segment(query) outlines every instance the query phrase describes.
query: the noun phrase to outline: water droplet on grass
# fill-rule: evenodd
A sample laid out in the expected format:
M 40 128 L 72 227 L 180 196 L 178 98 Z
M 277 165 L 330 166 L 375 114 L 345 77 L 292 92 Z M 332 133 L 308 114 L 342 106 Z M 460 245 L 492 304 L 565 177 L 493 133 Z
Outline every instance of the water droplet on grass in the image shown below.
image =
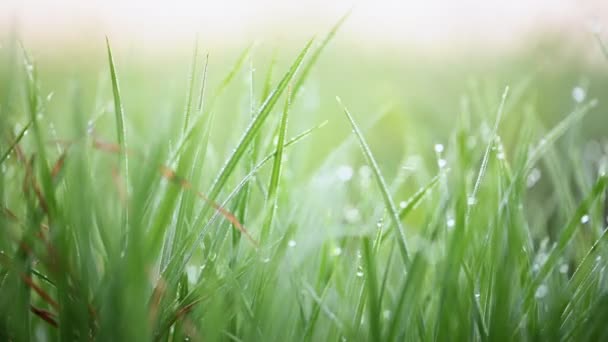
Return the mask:
M 584 224 L 588 223 L 590 219 L 589 215 L 583 215 L 580 220 L 581 223 Z
M 545 297 L 548 293 L 548 288 L 545 284 L 541 284 L 537 289 L 535 293 L 535 298 L 540 299 Z
M 575 102 L 580 103 L 584 101 L 586 97 L 586 93 L 584 89 L 582 87 L 578 86 L 577 86 L 572 89 L 572 98 L 573 98 Z
M 361 217 L 359 210 L 356 208 L 350 207 L 348 207 L 344 209 L 344 218 L 347 223 L 355 223 L 360 221 Z
M 297 244 L 295 240 L 289 240 L 288 242 L 288 246 L 292 248 L 296 246 L 296 244 Z
M 351 167 L 347 165 L 342 165 L 336 170 L 336 174 L 339 180 L 343 182 L 346 182 L 352 179 L 354 173 L 352 167 Z
M 435 152 L 440 153 L 442 153 L 444 150 L 444 145 L 439 143 L 440 144 L 435 144 L 434 147 Z
M 455 222 L 454 218 L 448 218 L 446 222 L 447 227 L 449 228 L 453 228 L 455 226 Z
M 361 271 L 357 271 L 356 276 L 359 277 L 363 277 L 364 273 Z
M 342 249 L 339 247 L 335 247 L 332 252 L 332 256 L 340 256 L 342 253 Z
M 526 186 L 529 188 L 533 187 L 540 179 L 541 177 L 541 171 L 537 168 L 533 168 L 528 175 L 528 176 L 526 180 Z
M 440 168 L 445 168 L 447 165 L 447 161 L 444 159 L 440 158 L 440 160 L 439 158 L 437 162 L 439 167 Z
M 567 264 L 562 264 L 559 268 L 559 272 L 562 274 L 567 274 L 569 269 L 569 265 Z
M 391 311 L 389 310 L 384 310 L 383 313 L 383 318 L 387 320 L 391 317 Z
M 472 196 L 469 196 L 467 200 L 467 204 L 470 206 L 475 205 L 476 203 L 476 198 Z

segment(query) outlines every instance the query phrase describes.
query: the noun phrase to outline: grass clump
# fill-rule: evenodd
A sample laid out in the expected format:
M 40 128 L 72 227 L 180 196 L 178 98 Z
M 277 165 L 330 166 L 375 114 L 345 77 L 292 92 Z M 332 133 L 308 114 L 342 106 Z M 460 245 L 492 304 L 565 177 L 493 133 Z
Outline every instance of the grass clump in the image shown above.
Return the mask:
M 354 116 L 343 102 L 322 105 L 325 118 L 301 117 L 306 110 L 298 105 L 311 97 L 306 80 L 343 20 L 317 45 L 311 39 L 295 56 L 280 80 L 273 80 L 280 64 L 271 63 L 258 92 L 251 48 L 246 49 L 207 99 L 209 55 L 201 66 L 198 44 L 194 50 L 183 103 L 175 124 L 138 137 L 138 115 L 122 103 L 130 94 L 120 87 L 122 69 L 107 42 L 110 88 L 93 101 L 114 104 L 96 114 L 80 96 L 84 86 L 74 84 L 68 101 L 63 101 L 61 120 L 52 120 L 49 98 L 43 96 L 39 68 L 24 50 L 13 48 L 6 63 L 22 71 L 3 77 L 0 144 L 0 341 L 44 340 L 180 341 L 191 340 L 336 340 L 430 340 L 553 340 L 594 341 L 608 339 L 606 264 L 606 157 L 602 157 L 589 167 L 567 162 L 582 159 L 585 140 L 578 125 L 585 115 L 598 109 L 598 100 L 579 101 L 550 129 L 544 129 L 527 80 L 491 97 L 467 92 L 464 103 L 490 102 L 492 116 L 478 107 L 465 105 L 433 154 L 404 159 L 392 173 L 385 158 L 376 153 L 391 147 L 368 138 L 378 120 Z M 354 130 L 346 137 L 332 131 L 343 143 L 306 151 L 305 144 L 323 131 L 327 119 Z M 420 126 L 403 133 L 425 149 L 437 143 Z M 221 106 L 224 100 L 246 99 L 245 109 L 235 114 Z M 217 139 L 239 133 L 240 138 L 222 145 Z M 246 89 L 233 83 L 246 73 Z M 399 110 L 391 109 L 379 121 Z M 249 73 L 243 70 L 249 59 Z

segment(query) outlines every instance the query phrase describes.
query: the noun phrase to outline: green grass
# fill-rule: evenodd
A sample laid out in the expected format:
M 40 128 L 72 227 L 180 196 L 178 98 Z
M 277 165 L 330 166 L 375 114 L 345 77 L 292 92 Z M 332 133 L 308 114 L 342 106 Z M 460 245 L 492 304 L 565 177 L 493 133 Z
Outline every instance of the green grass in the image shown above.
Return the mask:
M 585 89 L 586 99 L 562 99 L 574 87 L 567 76 L 560 85 L 551 84 L 538 70 L 471 81 L 433 75 L 433 63 L 420 65 L 419 74 L 437 78 L 430 93 L 421 92 L 407 105 L 381 81 L 340 72 L 364 55 L 330 46 L 346 16 L 321 39 L 304 42 L 298 51 L 251 45 L 234 57 L 232 66 L 218 67 L 211 52 L 202 60 L 201 43 L 196 41 L 188 68 L 178 78 L 183 84 L 160 98 L 142 87 L 118 48 L 111 49 L 109 39 L 100 83 L 88 82 L 90 70 L 65 83 L 66 68 L 38 62 L 16 43 L 2 50 L 3 72 L 0 80 L 0 340 L 201 341 L 354 341 L 502 341 L 596 341 L 608 339 L 608 302 L 606 226 L 607 161 L 604 136 L 588 127 L 606 125 L 606 108 L 592 89 Z M 587 77 L 599 85 L 605 74 L 606 63 Z M 388 60 L 378 58 L 376 67 L 398 68 Z M 459 94 L 446 96 L 440 86 L 461 89 Z M 518 69 L 503 59 L 501 74 Z M 575 73 L 583 67 L 569 63 L 564 73 Z M 163 84 L 162 71 L 147 80 Z

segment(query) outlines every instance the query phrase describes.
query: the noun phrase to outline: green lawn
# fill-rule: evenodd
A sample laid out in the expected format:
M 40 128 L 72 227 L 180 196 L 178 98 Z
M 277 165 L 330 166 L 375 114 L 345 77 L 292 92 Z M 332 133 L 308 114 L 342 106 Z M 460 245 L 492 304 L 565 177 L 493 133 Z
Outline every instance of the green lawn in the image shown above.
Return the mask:
M 181 52 L 166 60 L 143 61 L 134 53 L 99 42 L 96 54 L 70 49 L 54 57 L 6 37 L 0 53 L 0 341 L 96 340 L 101 341 L 354 341 L 534 341 L 599 341 L 608 339 L 607 218 L 608 148 L 606 144 L 608 64 L 589 65 L 573 56 L 545 63 L 565 47 L 555 44 L 542 51 L 521 49 L 503 57 L 426 56 L 414 52 L 360 51 L 335 35 L 337 27 L 296 49 L 254 44 L 237 53 L 226 51 L 213 55 L 198 41 L 189 58 Z M 580 51 L 581 56 L 602 51 L 600 42 L 595 51 Z

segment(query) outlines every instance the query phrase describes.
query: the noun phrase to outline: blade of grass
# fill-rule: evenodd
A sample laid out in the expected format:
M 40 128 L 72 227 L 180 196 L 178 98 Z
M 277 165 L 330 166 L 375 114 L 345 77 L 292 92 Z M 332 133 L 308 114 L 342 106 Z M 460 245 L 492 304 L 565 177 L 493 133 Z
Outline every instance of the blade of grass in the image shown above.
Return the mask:
M 291 89 L 288 90 L 282 115 L 279 128 L 276 153 L 274 159 L 273 167 L 269 184 L 267 199 L 268 211 L 266 221 L 262 229 L 261 236 L 261 241 L 265 242 L 272 228 L 273 219 L 277 209 L 278 201 L 278 194 L 279 180 L 281 175 L 281 171 L 285 139 L 287 128 L 287 124 L 291 101 Z
M 592 204 L 601 196 L 602 196 L 608 185 L 608 176 L 601 176 L 598 180 L 587 197 L 583 200 L 566 226 L 561 232 L 557 244 L 549 253 L 547 260 L 541 267 L 538 273 L 529 286 L 526 292 L 523 302 L 524 317 L 527 312 L 532 308 L 532 301 L 538 288 L 545 280 L 558 263 L 560 258 L 573 238 L 577 230 L 581 223 L 581 217 L 587 214 Z
M 277 86 L 272 92 L 261 106 L 256 116 L 245 131 L 233 152 L 223 166 L 214 181 L 208 194 L 211 200 L 215 200 L 219 194 L 238 163 L 254 137 L 258 134 L 263 124 L 281 95 L 299 68 L 313 41 L 312 38 L 305 46 Z
M 334 37 L 339 29 L 346 20 L 352 12 L 351 8 L 347 13 L 342 16 L 332 28 L 321 43 L 315 50 L 311 55 L 311 56 L 307 63 L 303 66 L 301 75 L 299 79 L 295 82 L 293 89 L 293 97 L 296 98 L 298 94 L 309 74 L 312 69 L 318 60 L 321 54 L 326 47 L 331 41 Z
M 578 107 L 570 114 L 556 125 L 550 132 L 546 134 L 532 150 L 526 163 L 525 164 L 524 171 L 525 175 L 545 153 L 547 149 L 571 127 L 575 123 L 580 120 L 592 109 L 597 106 L 598 102 L 597 100 L 593 100 L 579 107 Z
M 393 199 L 387 184 L 373 155 L 369 146 L 354 119 L 349 111 L 342 103 L 339 97 L 336 98 L 350 122 L 354 132 L 358 139 L 364 155 L 368 163 L 371 167 L 377 184 L 382 194 L 385 205 L 391 217 L 403 261 L 405 266 L 408 267 L 410 262 L 404 229 Z
M 5 161 L 13 150 L 19 143 L 25 135 L 27 131 L 30 127 L 33 121 L 34 120 L 30 120 L 26 125 L 20 132 L 10 145 L 6 152 L 0 158 L 0 166 Z
M 124 173 L 124 189 L 127 201 L 129 196 L 129 163 L 127 151 L 128 149 L 126 135 L 125 118 L 117 74 L 111 48 L 109 38 L 106 36 L 106 43 L 109 67 L 110 67 L 110 72 L 114 102 L 115 119 L 116 125 L 117 138 L 120 149 L 119 156 L 119 162 Z M 127 228 L 129 224 L 129 217 L 128 204 L 125 204 L 123 208 L 123 214 L 122 235 L 125 239 L 123 243 L 123 248 L 126 248 L 127 241 L 126 238 Z
M 366 286 L 368 303 L 367 305 L 370 324 L 370 341 L 381 341 L 380 302 L 378 301 L 377 274 L 376 270 L 375 259 L 372 253 L 372 244 L 369 237 L 363 237 L 362 241 L 363 257 L 366 269 L 365 282 Z
M 498 108 L 497 114 L 491 136 L 487 145 L 485 151 L 482 161 L 474 186 L 472 193 L 468 199 L 470 205 L 467 208 L 467 212 L 466 216 L 465 221 L 468 221 L 469 214 L 476 201 L 478 192 L 483 178 L 485 174 L 488 162 L 491 149 L 495 142 L 497 136 L 498 130 L 502 117 L 506 100 L 509 92 L 509 86 L 506 86 L 504 90 L 500 104 Z
M 603 41 L 599 33 L 595 31 L 594 35 L 597 41 L 602 53 L 607 60 L 608 60 L 608 47 Z
M 193 91 L 196 79 L 196 71 L 198 55 L 198 35 L 195 40 L 191 65 L 189 74 L 188 78 L 189 80 L 188 85 L 186 105 L 185 110 L 184 117 L 183 134 L 186 133 L 189 126 L 190 119 L 192 107 Z

